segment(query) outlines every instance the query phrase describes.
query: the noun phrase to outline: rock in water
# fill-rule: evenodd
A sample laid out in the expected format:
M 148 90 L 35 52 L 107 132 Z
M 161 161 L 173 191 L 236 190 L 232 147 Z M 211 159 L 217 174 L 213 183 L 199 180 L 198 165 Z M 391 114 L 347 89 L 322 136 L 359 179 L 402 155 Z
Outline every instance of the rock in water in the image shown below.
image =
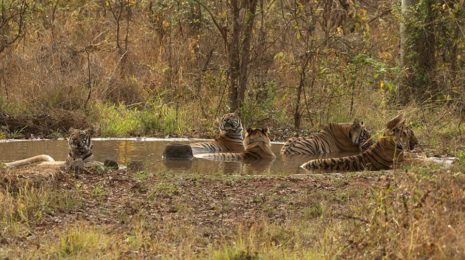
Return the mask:
M 104 161 L 104 166 L 105 168 L 117 170 L 119 167 L 119 166 L 117 162 L 113 160 L 108 159 Z
M 191 146 L 187 144 L 178 144 L 174 143 L 176 144 L 171 144 L 167 145 L 163 153 L 163 159 L 168 160 L 189 160 L 193 159 L 193 154 Z

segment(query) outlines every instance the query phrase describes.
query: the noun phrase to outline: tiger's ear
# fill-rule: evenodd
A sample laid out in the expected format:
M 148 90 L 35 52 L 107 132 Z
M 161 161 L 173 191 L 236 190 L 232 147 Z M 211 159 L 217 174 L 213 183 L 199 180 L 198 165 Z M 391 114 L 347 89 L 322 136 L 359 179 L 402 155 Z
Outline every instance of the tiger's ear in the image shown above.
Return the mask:
M 358 120 L 357 118 L 353 120 L 353 122 L 352 126 L 355 127 L 363 126 L 364 124 L 364 122 L 359 120 L 359 118 Z
M 251 135 L 253 133 L 253 129 L 251 128 L 247 128 L 247 130 L 246 131 L 248 135 Z
M 404 125 L 405 121 L 404 115 L 403 113 L 399 114 L 399 115 L 392 119 L 388 122 L 387 121 L 386 128 L 389 129 L 393 129 L 400 126 Z
M 269 129 L 267 128 L 263 128 L 262 127 L 261 132 L 266 135 L 269 133 Z

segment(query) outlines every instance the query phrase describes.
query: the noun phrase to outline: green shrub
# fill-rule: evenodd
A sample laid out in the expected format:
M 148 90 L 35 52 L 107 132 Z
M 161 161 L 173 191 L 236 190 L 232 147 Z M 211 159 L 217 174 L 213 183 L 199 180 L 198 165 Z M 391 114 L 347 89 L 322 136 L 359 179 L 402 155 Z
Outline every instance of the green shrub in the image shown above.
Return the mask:
M 180 127 L 179 122 L 182 120 L 177 120 L 176 114 L 176 110 L 168 106 L 161 104 L 161 101 L 157 100 L 147 102 L 144 107 L 140 108 L 138 107 L 132 108 L 121 103 L 117 105 L 114 104 L 98 103 L 94 106 L 97 114 L 97 119 L 100 130 L 102 136 L 109 136 L 118 137 L 136 135 L 145 135 L 155 133 L 172 134 L 181 132 L 184 127 Z

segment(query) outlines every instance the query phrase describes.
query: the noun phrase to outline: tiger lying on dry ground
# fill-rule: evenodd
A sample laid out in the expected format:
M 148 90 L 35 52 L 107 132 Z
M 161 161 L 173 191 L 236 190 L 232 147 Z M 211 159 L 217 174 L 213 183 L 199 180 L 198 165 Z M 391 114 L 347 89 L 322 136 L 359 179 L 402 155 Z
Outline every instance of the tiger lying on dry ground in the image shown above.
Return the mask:
M 248 128 L 243 142 L 245 149 L 242 153 L 208 153 L 195 155 L 196 158 L 200 158 L 213 160 L 228 161 L 244 161 L 267 160 L 274 160 L 276 156 L 271 149 L 271 143 L 270 139 L 268 135 L 268 129 L 254 129 Z
M 59 167 L 64 170 L 73 170 L 77 171 L 82 170 L 86 171 L 91 168 L 104 166 L 104 164 L 94 160 L 92 151 L 93 145 L 91 139 L 94 132 L 92 129 L 81 130 L 70 128 L 68 142 L 69 152 L 66 161 L 55 161 L 51 156 L 43 154 L 20 160 L 3 164 L 7 168 L 13 168 L 30 165 L 38 163 L 38 166 L 44 166 Z M 113 168 L 119 167 L 113 162 Z
M 333 153 L 348 152 L 362 152 L 372 145 L 371 135 L 362 122 L 356 119 L 351 123 L 331 123 L 326 126 L 319 132 L 306 137 L 298 137 L 290 138 L 283 146 L 280 152 L 284 155 L 317 155 Z
M 418 141 L 410 127 L 406 125 L 402 114 L 387 122 L 384 136 L 367 150 L 362 153 L 357 155 L 338 158 L 317 159 L 308 161 L 300 167 L 309 170 L 342 171 L 382 170 L 385 169 L 391 169 L 394 164 L 403 160 L 404 152 L 409 150 L 413 150 L 418 143 Z

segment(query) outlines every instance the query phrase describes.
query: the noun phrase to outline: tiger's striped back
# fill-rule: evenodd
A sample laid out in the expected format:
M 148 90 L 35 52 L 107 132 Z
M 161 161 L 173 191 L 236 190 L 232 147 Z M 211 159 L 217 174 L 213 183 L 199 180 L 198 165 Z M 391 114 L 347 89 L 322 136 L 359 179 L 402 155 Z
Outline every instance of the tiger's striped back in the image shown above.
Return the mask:
M 382 138 L 368 149 L 362 153 L 357 155 L 338 158 L 317 159 L 309 161 L 301 166 L 302 168 L 310 170 L 339 171 L 350 171 L 373 170 L 377 170 L 390 169 L 397 162 L 402 161 L 403 151 L 408 150 L 412 150 L 418 143 L 418 141 L 410 127 L 406 126 L 402 115 L 401 115 L 388 122 L 386 132 Z
M 268 135 L 268 129 L 252 129 L 248 128 L 246 133 L 246 137 L 244 139 L 244 143 L 245 151 L 241 153 L 209 153 L 196 155 L 195 157 L 199 158 L 222 161 L 243 161 L 266 160 L 272 160 L 276 157 L 271 149 L 271 142 Z
M 220 120 L 219 125 L 220 134 L 214 141 L 210 142 L 195 143 L 191 145 L 194 154 L 207 153 L 230 152 L 240 152 L 244 151 L 243 142 L 243 138 L 242 131 L 243 129 L 240 118 L 234 113 L 229 113 L 224 115 Z
M 372 143 L 370 133 L 363 123 L 356 119 L 353 123 L 348 123 L 336 124 L 332 123 L 323 128 L 320 132 L 311 135 L 307 137 L 295 137 L 288 140 L 281 149 L 281 154 L 286 155 L 318 155 L 331 153 L 348 152 L 358 152 L 366 150 Z

